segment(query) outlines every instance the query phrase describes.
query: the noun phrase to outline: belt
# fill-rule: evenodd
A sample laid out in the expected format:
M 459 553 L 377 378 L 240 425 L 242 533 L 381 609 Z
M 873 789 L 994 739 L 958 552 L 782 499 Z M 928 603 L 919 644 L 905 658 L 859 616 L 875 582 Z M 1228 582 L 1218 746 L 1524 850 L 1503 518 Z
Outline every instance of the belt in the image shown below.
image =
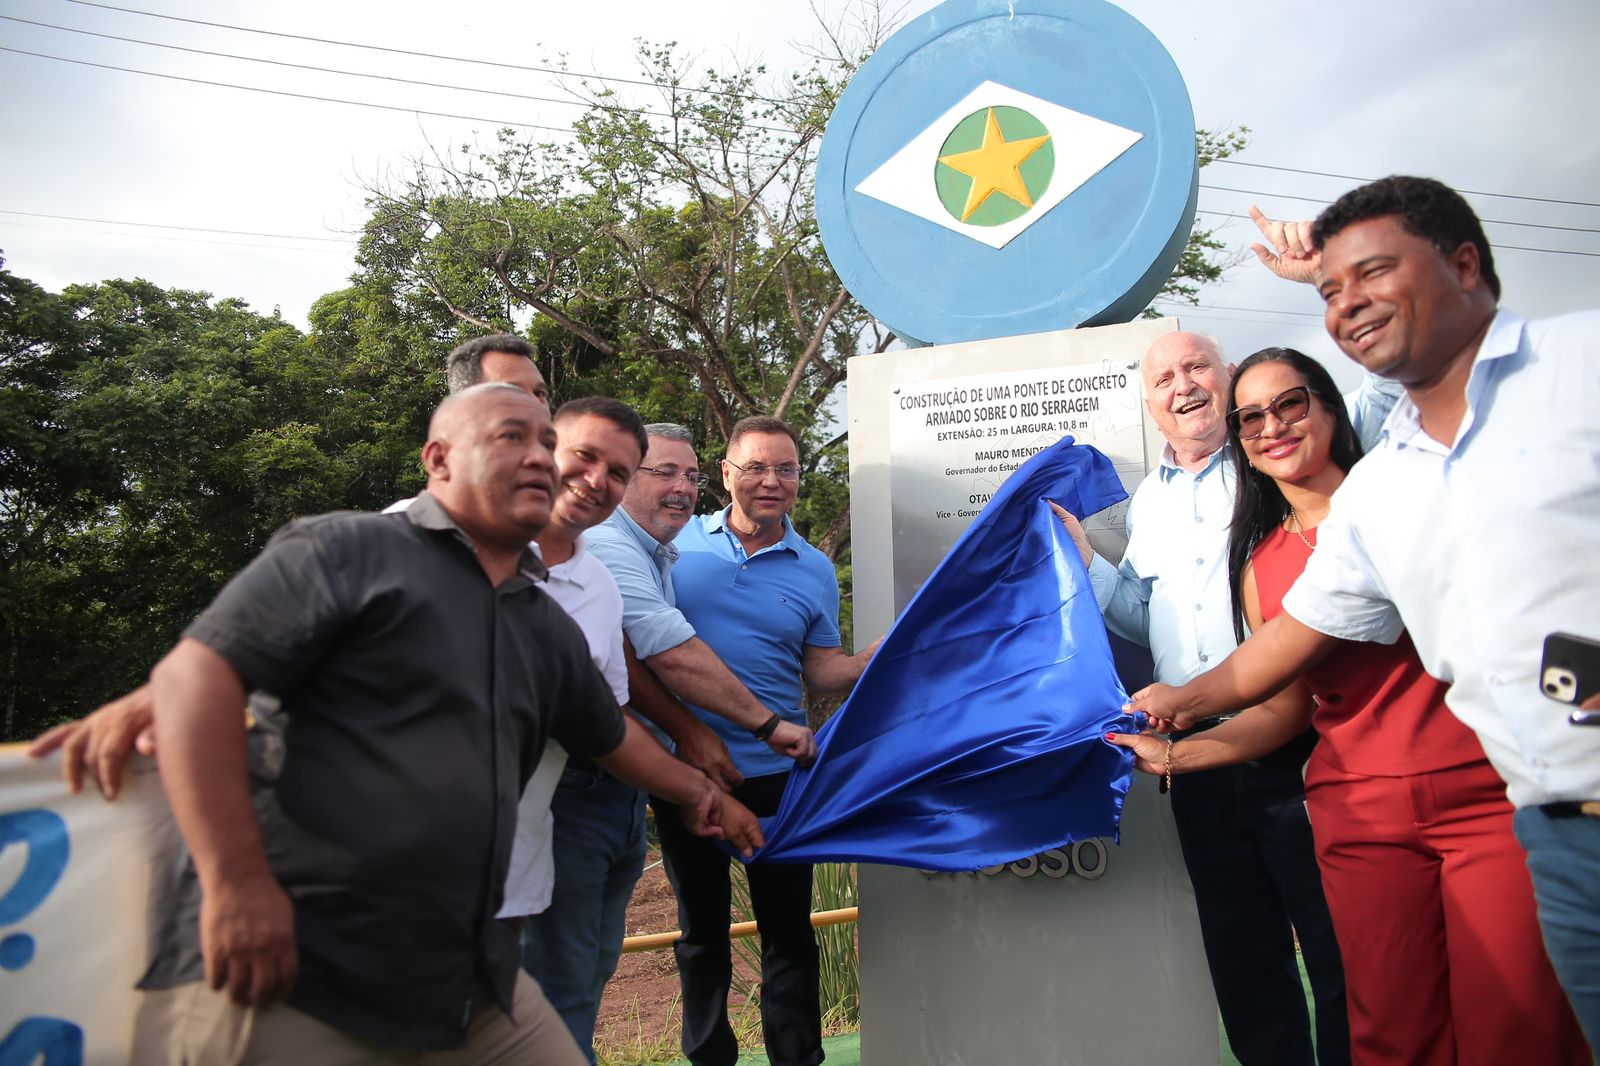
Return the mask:
M 1569 801 L 1544 804 L 1540 807 L 1548 817 L 1555 818 L 1585 817 L 1600 819 L 1600 799 L 1589 801 Z

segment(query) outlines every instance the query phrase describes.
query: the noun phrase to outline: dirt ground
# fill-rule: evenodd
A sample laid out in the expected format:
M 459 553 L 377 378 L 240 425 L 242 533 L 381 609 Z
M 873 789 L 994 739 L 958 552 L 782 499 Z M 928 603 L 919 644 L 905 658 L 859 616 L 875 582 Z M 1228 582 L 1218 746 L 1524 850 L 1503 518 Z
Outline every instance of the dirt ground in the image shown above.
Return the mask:
M 677 1005 L 679 987 L 672 949 L 662 949 L 624 954 L 602 1000 L 596 1030 L 597 1046 L 604 1047 L 654 1045 L 670 1028 L 670 1036 L 662 1043 L 675 1051 L 678 1046 L 679 1019 Z M 677 930 L 676 900 L 660 862 L 659 850 L 652 848 L 647 858 L 646 870 L 634 890 L 627 915 L 626 930 L 628 936 Z M 730 998 L 730 1008 L 743 1002 L 736 992 Z

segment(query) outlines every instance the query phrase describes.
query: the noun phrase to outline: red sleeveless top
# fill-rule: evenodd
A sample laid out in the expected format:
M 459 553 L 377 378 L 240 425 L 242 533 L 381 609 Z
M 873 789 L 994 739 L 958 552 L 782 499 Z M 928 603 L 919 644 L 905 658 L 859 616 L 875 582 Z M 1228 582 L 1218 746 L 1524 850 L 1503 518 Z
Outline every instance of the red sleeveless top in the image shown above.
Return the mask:
M 1403 633 L 1395 645 L 1342 641 L 1323 661 L 1302 675 L 1318 701 L 1312 722 L 1321 739 L 1315 751 L 1345 773 L 1379 777 L 1408 776 L 1486 759 L 1478 739 L 1445 707 L 1444 696 L 1448 686 L 1426 674 L 1408 634 Z M 1312 549 L 1280 526 L 1258 544 L 1251 559 L 1263 619 L 1271 619 L 1282 612 L 1282 599 L 1305 566 Z M 1304 532 L 1314 546 L 1316 530 Z

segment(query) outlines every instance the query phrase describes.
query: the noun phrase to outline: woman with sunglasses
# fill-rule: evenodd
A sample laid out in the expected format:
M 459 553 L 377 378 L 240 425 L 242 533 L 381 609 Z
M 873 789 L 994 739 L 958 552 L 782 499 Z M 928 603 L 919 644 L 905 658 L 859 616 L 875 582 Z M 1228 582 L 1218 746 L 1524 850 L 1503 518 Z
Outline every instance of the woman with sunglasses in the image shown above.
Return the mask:
M 1306 771 L 1306 797 L 1327 899 L 1346 970 L 1353 1062 L 1422 1064 L 1589 1063 L 1583 1041 L 1543 949 L 1523 854 L 1512 834 L 1512 809 L 1475 736 L 1444 707 L 1445 686 L 1426 674 L 1407 636 L 1392 645 L 1346 643 L 1282 694 L 1211 730 L 1174 742 L 1150 736 L 1110 736 L 1111 742 L 1133 749 L 1144 772 L 1175 775 L 1256 758 L 1313 724 L 1320 736 Z M 1292 349 L 1268 348 L 1245 359 L 1232 380 L 1228 420 L 1237 487 L 1228 566 L 1239 639 L 1281 611 L 1281 600 L 1315 549 L 1316 527 L 1330 509 L 1332 496 L 1363 451 L 1335 384 L 1321 364 Z

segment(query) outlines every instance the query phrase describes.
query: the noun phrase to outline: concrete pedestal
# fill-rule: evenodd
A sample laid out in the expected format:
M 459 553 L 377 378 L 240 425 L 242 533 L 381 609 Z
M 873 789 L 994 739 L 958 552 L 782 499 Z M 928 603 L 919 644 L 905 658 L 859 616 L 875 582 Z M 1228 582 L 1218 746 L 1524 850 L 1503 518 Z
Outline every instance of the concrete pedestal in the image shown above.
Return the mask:
M 949 875 L 886 867 L 861 867 L 860 964 L 863 1066 L 974 1066 L 1032 1064 L 1199 1066 L 1218 1063 L 1218 1023 L 1190 888 L 1169 809 L 1150 778 L 1139 778 L 1127 798 L 1120 844 L 1100 840 L 1017 862 L 997 872 Z M 856 636 L 859 644 L 878 636 L 1018 458 L 1068 432 L 1110 454 L 1131 493 L 1159 452 L 1160 441 L 1137 401 L 1138 362 L 1156 336 L 1177 326 L 1166 320 L 906 351 L 852 360 L 848 379 Z M 1123 543 L 1120 509 L 1090 526 L 1098 550 L 1116 559 Z M 953 435 L 947 427 L 983 436 Z

